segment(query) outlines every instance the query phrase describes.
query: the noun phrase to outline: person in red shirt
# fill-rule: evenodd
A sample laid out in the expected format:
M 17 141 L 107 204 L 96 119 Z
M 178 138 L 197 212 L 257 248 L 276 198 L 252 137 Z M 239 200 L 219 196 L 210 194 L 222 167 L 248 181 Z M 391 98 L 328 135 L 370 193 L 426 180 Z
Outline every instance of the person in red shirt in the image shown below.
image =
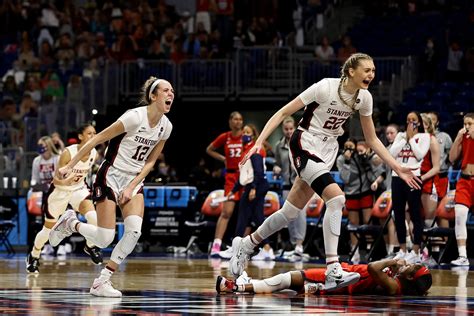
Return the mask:
M 216 291 L 220 293 L 239 292 L 260 294 L 277 292 L 286 289 L 290 289 L 300 293 L 308 293 L 318 295 L 352 295 L 356 294 L 377 295 L 426 295 L 432 284 L 432 276 L 430 270 L 421 264 L 408 264 L 403 260 L 385 259 L 367 264 L 350 265 L 345 263 L 342 264 L 344 270 L 352 272 L 356 272 L 360 274 L 360 278 L 351 284 L 333 291 L 328 291 L 324 289 L 325 275 L 325 268 L 316 268 L 297 271 L 292 271 L 284 273 L 262 280 L 252 280 L 244 275 L 235 281 L 219 276 L 216 283 Z
M 474 204 L 474 113 L 467 113 L 464 117 L 464 127 L 460 129 L 452 146 L 449 155 L 449 159 L 452 164 L 461 158 L 461 176 L 459 180 L 456 184 L 455 203 L 455 233 L 457 241 L 459 257 L 455 260 L 451 261 L 451 264 L 457 266 L 469 266 L 469 261 L 467 257 L 466 243 L 467 233 L 466 223 L 469 210 Z
M 243 116 L 238 112 L 235 111 L 230 114 L 229 123 L 230 131 L 221 134 L 212 142 L 208 146 L 206 151 L 209 155 L 217 160 L 225 163 L 225 181 L 224 192 L 227 197 L 239 179 L 239 165 L 243 152 L 242 138 L 243 122 Z M 224 202 L 224 206 L 216 225 L 215 237 L 211 251 L 211 256 L 218 257 L 220 250 L 223 236 L 224 236 L 229 221 L 234 209 L 236 201 L 238 201 L 240 197 L 238 191 L 234 196 L 233 200 L 228 200 Z M 216 150 L 223 148 L 224 156 Z

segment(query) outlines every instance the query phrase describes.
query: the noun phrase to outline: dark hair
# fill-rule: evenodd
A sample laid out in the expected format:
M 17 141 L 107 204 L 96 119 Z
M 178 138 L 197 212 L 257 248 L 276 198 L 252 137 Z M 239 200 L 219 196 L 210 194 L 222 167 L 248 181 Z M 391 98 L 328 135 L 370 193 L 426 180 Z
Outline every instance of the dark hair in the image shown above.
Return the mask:
M 464 118 L 469 118 L 474 119 L 474 112 L 471 112 L 466 114 L 465 113 Z
M 406 278 L 399 278 L 401 285 L 401 290 L 404 295 L 427 295 L 428 291 L 432 285 L 432 277 L 431 273 L 429 273 L 420 276 L 420 277 L 411 280 Z M 418 270 L 417 268 L 412 275 L 416 274 L 416 272 L 424 267 L 423 265 L 419 264 Z
M 418 122 L 419 124 L 417 128 L 418 128 L 418 132 L 423 133 L 425 133 L 425 129 L 424 129 L 422 117 L 420 113 L 421 112 L 415 111 L 410 111 L 407 115 L 407 116 L 412 113 L 413 113 L 417 116 Z
M 77 128 L 77 135 L 81 135 L 87 128 L 91 126 L 91 127 L 95 127 L 94 126 L 92 123 L 88 122 L 84 123 Z
M 231 112 L 229 116 L 229 120 L 233 119 L 236 115 L 240 115 L 242 118 L 242 114 L 241 113 L 237 111 L 232 111 L 234 112 Z

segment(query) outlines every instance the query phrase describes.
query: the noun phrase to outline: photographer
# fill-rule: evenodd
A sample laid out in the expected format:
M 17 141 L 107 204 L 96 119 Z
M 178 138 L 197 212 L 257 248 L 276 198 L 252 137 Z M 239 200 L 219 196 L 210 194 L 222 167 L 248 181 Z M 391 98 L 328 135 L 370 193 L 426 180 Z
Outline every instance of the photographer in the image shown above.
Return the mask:
M 371 190 L 371 184 L 375 181 L 373 168 L 371 163 L 374 155 L 364 141 L 357 142 L 352 139 L 348 139 L 344 145 L 343 153 L 337 159 L 337 167 L 340 173 L 341 178 L 344 183 L 344 192 L 346 196 L 346 208 L 349 214 L 348 216 L 349 220 L 352 225 L 359 225 L 360 219 L 360 213 L 362 213 L 363 223 L 367 223 L 370 219 L 371 209 L 373 205 L 373 193 Z M 360 255 L 357 248 L 352 257 L 352 262 L 360 262 Z M 351 234 L 351 245 L 353 250 L 357 243 L 357 238 Z

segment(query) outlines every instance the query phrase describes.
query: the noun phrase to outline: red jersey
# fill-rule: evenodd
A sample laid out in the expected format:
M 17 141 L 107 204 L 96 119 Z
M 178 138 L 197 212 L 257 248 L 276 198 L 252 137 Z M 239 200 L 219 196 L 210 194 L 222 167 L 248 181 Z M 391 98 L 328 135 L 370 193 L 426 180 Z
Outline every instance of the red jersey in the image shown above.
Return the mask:
M 356 294 L 379 294 L 384 291 L 374 280 L 368 271 L 368 264 L 350 265 L 346 263 L 341 263 L 344 270 L 350 272 L 356 272 L 360 274 L 360 278 L 358 282 L 349 286 L 333 291 L 328 292 L 323 290 L 320 294 L 323 295 Z M 325 268 L 317 268 L 315 269 L 308 269 L 303 271 L 303 275 L 306 281 L 310 282 L 319 283 L 325 283 Z M 387 269 L 386 273 L 390 276 L 393 277 L 390 269 Z M 399 282 L 399 288 L 396 294 L 401 294 L 401 288 Z
M 240 133 L 238 136 L 233 136 L 231 131 L 220 134 L 212 143 L 212 146 L 217 149 L 218 148 L 224 147 L 224 153 L 226 160 L 225 165 L 226 163 L 226 168 L 228 172 L 238 172 L 238 165 L 241 159 L 243 152 L 242 137 Z
M 420 171 L 422 175 L 426 173 L 433 167 L 432 161 L 431 148 L 426 155 L 425 155 L 420 168 Z M 429 137 L 433 137 L 432 135 Z
M 463 170 L 467 165 L 468 164 L 474 164 L 474 139 L 470 138 L 467 133 L 463 135 L 462 146 L 462 159 L 461 170 Z

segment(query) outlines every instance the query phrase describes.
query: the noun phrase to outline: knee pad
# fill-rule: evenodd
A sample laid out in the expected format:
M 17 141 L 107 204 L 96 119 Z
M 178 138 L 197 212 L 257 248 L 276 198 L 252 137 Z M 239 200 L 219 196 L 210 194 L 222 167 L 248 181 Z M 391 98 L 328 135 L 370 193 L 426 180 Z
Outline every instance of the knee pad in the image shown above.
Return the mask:
M 281 209 L 273 214 L 265 220 L 263 224 L 257 229 L 257 233 L 262 239 L 266 239 L 274 233 L 289 225 L 287 224 L 297 218 L 298 214 L 302 211 L 290 203 L 291 202 L 286 201 Z
M 141 228 L 143 219 L 139 216 L 135 215 L 130 215 L 124 219 L 124 223 L 125 231 L 123 236 L 117 244 L 113 251 L 111 255 L 111 260 L 118 264 L 120 264 L 134 249 L 141 235 Z
M 94 239 L 93 241 L 96 246 L 100 248 L 105 248 L 110 245 L 113 241 L 115 237 L 115 229 L 110 229 L 99 227 L 97 227 L 97 233 L 95 241 Z
M 96 211 L 91 210 L 93 211 L 89 211 L 83 216 L 85 217 L 88 224 L 93 224 L 91 225 L 97 226 L 97 215 Z
M 346 199 L 344 195 L 339 195 L 331 199 L 326 202 L 326 211 L 324 216 L 323 225 L 329 225 L 330 231 L 335 235 L 339 237 L 340 233 L 342 214 L 342 210 L 345 204 Z
M 469 209 L 464 205 L 460 204 L 456 204 L 455 207 L 455 231 L 456 239 L 460 239 L 463 240 L 467 239 L 467 229 L 466 225 Z

